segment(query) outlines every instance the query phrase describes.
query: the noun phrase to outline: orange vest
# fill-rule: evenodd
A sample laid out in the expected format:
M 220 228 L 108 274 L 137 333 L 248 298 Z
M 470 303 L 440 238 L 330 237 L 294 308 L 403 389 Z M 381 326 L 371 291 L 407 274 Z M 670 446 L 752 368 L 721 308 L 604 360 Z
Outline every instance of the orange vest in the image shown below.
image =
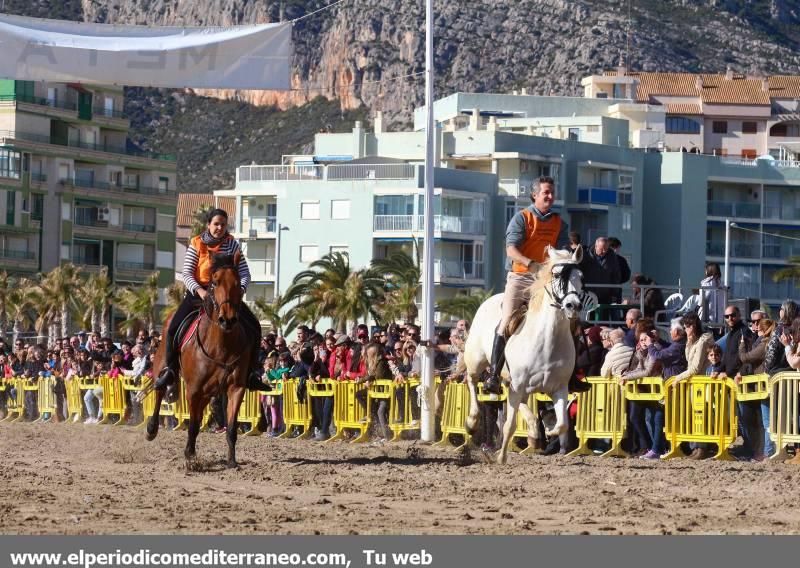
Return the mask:
M 525 241 L 518 247 L 521 253 L 532 260 L 541 263 L 546 262 L 546 246 L 555 247 L 562 225 L 562 221 L 559 215 L 554 213 L 548 220 L 542 220 L 533 212 L 527 208 L 521 211 L 526 223 Z M 528 271 L 528 267 L 514 261 L 512 268 L 513 272 L 523 273 Z
M 203 287 L 207 287 L 211 281 L 211 253 L 218 253 L 225 243 L 233 239 L 232 235 L 228 234 L 224 240 L 218 245 L 214 247 L 210 247 L 203 242 L 200 235 L 196 236 L 191 239 L 191 244 L 198 254 L 198 261 L 194 273 L 195 280 Z

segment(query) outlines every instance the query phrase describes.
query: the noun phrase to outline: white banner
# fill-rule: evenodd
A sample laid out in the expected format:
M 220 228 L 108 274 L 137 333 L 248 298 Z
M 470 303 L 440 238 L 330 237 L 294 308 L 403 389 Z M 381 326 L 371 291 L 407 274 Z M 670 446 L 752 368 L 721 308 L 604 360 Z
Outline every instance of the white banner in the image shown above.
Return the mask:
M 225 28 L 196 28 L 133 26 L 82 23 L 0 15 L 0 76 L 8 79 L 136 86 L 284 90 L 290 87 L 291 23 L 268 24 Z

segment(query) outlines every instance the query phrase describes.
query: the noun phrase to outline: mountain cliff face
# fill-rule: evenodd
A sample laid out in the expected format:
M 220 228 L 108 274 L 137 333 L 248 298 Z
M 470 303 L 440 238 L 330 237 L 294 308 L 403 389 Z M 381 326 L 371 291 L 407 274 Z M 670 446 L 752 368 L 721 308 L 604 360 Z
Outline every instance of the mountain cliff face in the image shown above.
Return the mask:
M 625 57 L 631 70 L 723 72 L 727 66 L 744 73 L 800 73 L 800 8 L 795 0 L 473 0 L 466 2 L 435 1 L 436 97 L 460 90 L 506 92 L 523 87 L 536 94 L 580 95 L 580 77 L 614 67 Z M 180 105 L 167 91 L 132 90 L 131 105 L 138 141 L 161 150 L 177 150 L 181 157 L 181 188 L 186 191 L 208 191 L 222 183 L 230 186 L 238 155 L 261 162 L 269 156 L 246 136 L 234 144 L 235 132 L 276 113 L 275 109 L 301 109 L 319 97 L 334 101 L 332 106 L 316 100 L 303 116 L 317 128 L 347 129 L 357 116 L 345 113 L 357 109 L 360 117 L 379 108 L 394 128 L 410 125 L 413 108 L 423 103 L 424 77 L 406 77 L 424 70 L 424 0 L 346 0 L 342 4 L 298 21 L 294 28 L 293 90 L 288 92 L 249 91 L 239 92 L 212 91 L 180 93 Z M 12 13 L 102 22 L 165 25 L 229 25 L 291 20 L 305 16 L 333 0 L 7 0 L 6 9 Z M 179 120 L 175 112 L 228 112 L 235 107 L 223 138 L 216 142 L 230 157 L 215 165 L 221 177 L 205 176 L 199 153 L 183 151 L 181 140 L 203 141 L 205 120 Z M 286 139 L 285 154 L 299 150 L 295 136 L 277 126 L 281 119 L 254 129 L 270 140 Z M 290 116 L 283 126 L 296 123 Z M 329 113 L 334 105 L 343 111 Z M 313 114 L 325 108 L 324 117 Z M 212 99 L 231 99 L 226 104 Z

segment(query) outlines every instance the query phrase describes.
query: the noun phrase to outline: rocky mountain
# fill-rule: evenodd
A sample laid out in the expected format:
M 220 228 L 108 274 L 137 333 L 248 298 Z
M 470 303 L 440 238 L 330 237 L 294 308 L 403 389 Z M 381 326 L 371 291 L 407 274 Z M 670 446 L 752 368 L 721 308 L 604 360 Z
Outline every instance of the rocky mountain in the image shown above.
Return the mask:
M 580 95 L 580 77 L 614 67 L 623 59 L 636 70 L 723 72 L 728 66 L 745 73 L 800 73 L 800 4 L 795 0 L 476 0 L 458 2 L 434 0 L 435 19 L 436 93 L 439 97 L 459 90 L 506 92 L 525 86 L 530 93 Z M 344 0 L 341 4 L 295 22 L 292 92 L 175 92 L 131 88 L 129 105 L 137 143 L 163 151 L 177 151 L 181 159 L 179 186 L 185 191 L 207 191 L 232 184 L 233 168 L 240 163 L 276 161 L 280 154 L 298 152 L 321 127 L 330 130 L 349 129 L 353 121 L 381 108 L 391 127 L 408 127 L 413 109 L 423 101 L 424 79 L 419 75 L 407 77 L 424 70 L 424 0 Z M 334 0 L 6 0 L 6 12 L 109 23 L 223 25 L 293 20 L 310 14 Z

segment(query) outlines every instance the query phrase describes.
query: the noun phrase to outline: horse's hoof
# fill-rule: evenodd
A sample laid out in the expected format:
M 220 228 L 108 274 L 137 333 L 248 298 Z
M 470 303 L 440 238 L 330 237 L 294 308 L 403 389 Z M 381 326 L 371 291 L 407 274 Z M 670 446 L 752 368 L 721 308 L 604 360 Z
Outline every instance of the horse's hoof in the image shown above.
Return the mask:
M 155 439 L 157 435 L 158 431 L 158 422 L 151 417 L 147 422 L 146 431 L 146 440 L 151 441 Z
M 239 468 L 239 464 L 234 460 L 235 461 L 227 461 L 226 464 L 226 468 L 231 469 L 237 469 Z
M 548 438 L 553 437 L 558 437 L 563 434 L 567 432 L 567 428 L 566 424 L 561 426 L 557 426 L 551 430 L 546 430 L 545 434 Z

